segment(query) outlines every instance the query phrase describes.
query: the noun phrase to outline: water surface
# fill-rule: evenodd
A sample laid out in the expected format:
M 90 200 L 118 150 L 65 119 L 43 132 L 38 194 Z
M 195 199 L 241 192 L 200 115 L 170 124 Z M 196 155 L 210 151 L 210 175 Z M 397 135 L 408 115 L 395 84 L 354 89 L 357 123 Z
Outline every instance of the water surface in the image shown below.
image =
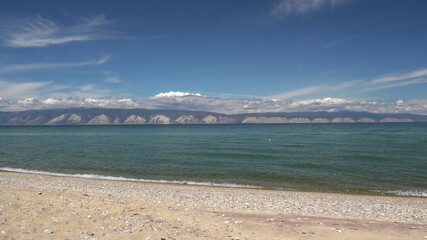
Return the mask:
M 4 170 L 25 171 L 40 171 L 53 174 L 77 174 L 84 177 L 128 178 L 155 181 L 177 182 L 191 184 L 210 184 L 318 191 L 341 191 L 372 193 L 377 194 L 427 195 L 427 123 L 372 123 L 370 124 L 282 124 L 260 125 L 176 125 L 156 126 L 152 125 L 134 126 L 40 126 L 0 127 L 0 168 Z

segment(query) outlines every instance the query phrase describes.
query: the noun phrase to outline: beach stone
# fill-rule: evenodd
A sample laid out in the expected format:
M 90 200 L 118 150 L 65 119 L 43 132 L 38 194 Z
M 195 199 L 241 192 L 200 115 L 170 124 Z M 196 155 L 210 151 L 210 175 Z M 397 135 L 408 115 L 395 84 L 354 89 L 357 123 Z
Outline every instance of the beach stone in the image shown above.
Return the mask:
M 24 232 L 24 234 L 30 234 L 30 232 Z
M 332 225 L 340 225 L 340 223 L 336 222 L 332 222 Z
M 418 229 L 418 227 L 409 227 L 409 229 Z
M 310 234 L 316 234 L 314 233 L 316 232 L 312 231 L 307 232 Z
M 95 233 L 87 231 L 86 230 L 85 234 L 90 236 L 94 236 L 95 234 Z
M 49 234 L 53 234 L 54 232 L 50 230 L 49 231 L 48 229 L 44 231 Z
M 38 192 L 38 195 L 42 195 L 42 192 Z

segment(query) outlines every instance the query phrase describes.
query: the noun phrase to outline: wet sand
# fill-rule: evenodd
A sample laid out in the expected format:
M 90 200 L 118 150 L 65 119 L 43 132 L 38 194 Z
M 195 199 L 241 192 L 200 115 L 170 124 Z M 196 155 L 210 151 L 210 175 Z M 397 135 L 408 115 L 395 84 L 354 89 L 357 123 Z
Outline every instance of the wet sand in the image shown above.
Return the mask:
M 6 172 L 0 172 L 0 239 L 167 239 L 427 239 L 427 198 L 415 197 L 381 196 L 287 191 L 197 186 L 101 180 Z

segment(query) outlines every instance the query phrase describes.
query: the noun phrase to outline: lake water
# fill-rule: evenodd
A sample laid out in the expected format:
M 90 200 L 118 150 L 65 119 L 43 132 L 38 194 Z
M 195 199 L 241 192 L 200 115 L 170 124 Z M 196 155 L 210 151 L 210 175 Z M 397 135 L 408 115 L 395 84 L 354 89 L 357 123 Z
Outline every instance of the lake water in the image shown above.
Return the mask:
M 0 127 L 0 170 L 37 172 L 46 174 L 96 178 L 118 179 L 189 184 L 214 185 L 333 192 L 345 192 L 427 196 L 427 123 L 391 123 L 385 124 L 374 123 L 370 124 L 282 124 L 260 125 L 175 125 L 109 126 L 38 126 Z

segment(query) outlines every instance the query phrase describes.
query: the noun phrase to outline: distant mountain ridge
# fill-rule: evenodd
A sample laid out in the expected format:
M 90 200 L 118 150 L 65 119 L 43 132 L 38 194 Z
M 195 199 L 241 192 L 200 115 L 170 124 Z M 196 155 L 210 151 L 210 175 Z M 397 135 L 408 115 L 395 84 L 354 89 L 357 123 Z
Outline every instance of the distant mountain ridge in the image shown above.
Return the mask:
M 265 124 L 274 123 L 278 124 L 295 123 L 363 123 L 386 122 L 427 122 L 427 116 L 423 115 L 409 114 L 381 114 L 366 112 L 328 112 L 324 111 L 316 112 L 291 112 L 269 113 L 255 113 L 235 114 L 229 115 L 211 112 L 180 110 L 158 110 L 136 109 L 119 109 L 97 108 L 68 108 L 66 109 L 34 110 L 11 112 L 0 112 L 0 125 L 129 125 L 158 124 Z

